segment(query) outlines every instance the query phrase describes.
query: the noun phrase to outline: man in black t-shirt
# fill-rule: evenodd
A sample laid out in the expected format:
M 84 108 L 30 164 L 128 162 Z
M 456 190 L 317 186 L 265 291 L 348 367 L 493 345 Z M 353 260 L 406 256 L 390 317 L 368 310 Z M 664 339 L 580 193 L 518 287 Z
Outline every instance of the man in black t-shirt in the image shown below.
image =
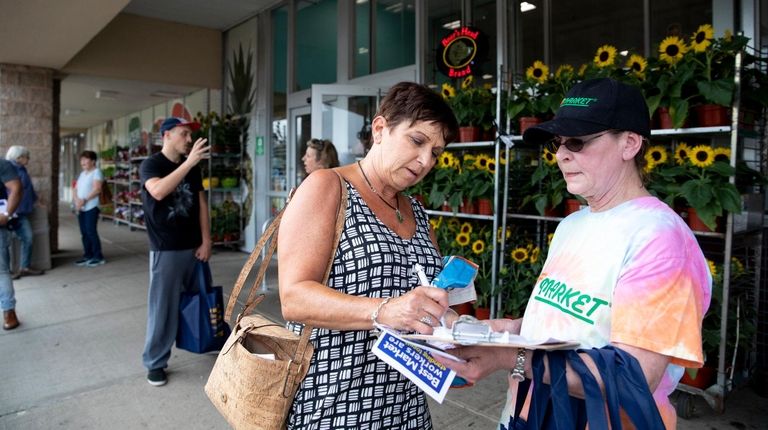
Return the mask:
M 9 249 L 11 233 L 8 226 L 14 222 L 15 212 L 21 200 L 22 192 L 22 186 L 14 166 L 6 160 L 0 158 L 0 198 L 3 202 L 0 206 L 0 306 L 3 312 L 3 329 L 8 330 L 16 328 L 19 324 L 15 311 L 16 302 L 10 269 L 10 253 Z
M 199 123 L 171 117 L 163 122 L 160 129 L 163 140 L 162 150 L 142 162 L 140 169 L 141 189 L 145 221 L 150 241 L 150 271 L 148 299 L 148 318 L 143 363 L 148 370 L 147 380 L 151 385 L 160 386 L 167 382 L 165 371 L 178 328 L 179 305 L 181 293 L 194 283 L 196 260 L 207 261 L 211 254 L 211 245 L 208 210 L 198 163 L 210 157 L 206 139 L 200 138 L 192 144 L 191 133 L 201 127 Z

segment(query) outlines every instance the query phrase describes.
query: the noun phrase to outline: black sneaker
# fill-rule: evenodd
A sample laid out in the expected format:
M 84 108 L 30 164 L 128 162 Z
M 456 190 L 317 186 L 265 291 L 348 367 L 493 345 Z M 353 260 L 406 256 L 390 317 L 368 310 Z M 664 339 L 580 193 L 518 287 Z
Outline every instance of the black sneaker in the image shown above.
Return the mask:
M 80 259 L 75 261 L 74 264 L 77 266 L 84 266 L 92 259 L 88 258 L 82 258 Z
M 149 371 L 147 375 L 147 379 L 148 383 L 154 386 L 164 386 L 167 382 L 166 372 L 161 368 L 157 369 L 153 369 Z

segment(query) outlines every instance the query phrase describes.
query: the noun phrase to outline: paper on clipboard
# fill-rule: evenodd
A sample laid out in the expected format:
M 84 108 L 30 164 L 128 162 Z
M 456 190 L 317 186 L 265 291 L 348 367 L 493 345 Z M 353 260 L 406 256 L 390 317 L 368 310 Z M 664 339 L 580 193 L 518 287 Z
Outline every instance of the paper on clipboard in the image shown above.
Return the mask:
M 498 347 L 512 347 L 549 350 L 560 349 L 570 349 L 578 347 L 580 343 L 575 341 L 568 341 L 551 338 L 547 339 L 528 339 L 522 336 L 505 332 L 501 333 L 493 331 L 489 325 L 470 316 L 464 315 L 455 322 L 452 328 L 442 327 L 435 327 L 433 335 L 414 334 L 402 335 L 402 339 L 425 341 L 430 343 L 445 344 L 474 345 Z

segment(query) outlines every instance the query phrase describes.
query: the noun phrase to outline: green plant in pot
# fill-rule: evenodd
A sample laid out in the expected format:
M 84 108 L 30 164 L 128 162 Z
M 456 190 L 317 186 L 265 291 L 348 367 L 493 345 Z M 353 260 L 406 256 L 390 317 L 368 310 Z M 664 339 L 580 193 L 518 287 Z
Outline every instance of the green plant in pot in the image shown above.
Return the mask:
M 455 95 L 448 98 L 449 104 L 453 110 L 460 127 L 481 127 L 487 119 L 493 102 L 493 96 L 490 89 L 475 86 L 474 78 L 470 75 L 463 80 L 459 89 L 455 91 Z
M 717 105 L 730 107 L 732 103 L 734 88 L 735 55 L 747 45 L 748 38 L 741 36 L 733 36 L 727 35 L 721 38 L 713 38 L 714 31 L 711 25 L 705 24 L 700 26 L 691 38 L 690 44 L 692 52 L 691 59 L 694 65 L 696 86 L 703 102 Z
M 466 200 L 470 202 L 482 197 L 492 197 L 493 185 L 493 173 L 491 169 L 495 170 L 495 160 L 484 154 L 473 155 L 469 154 L 463 154 L 461 166 L 455 180 L 455 186 L 454 193 L 449 198 L 449 202 L 453 202 L 457 201 L 462 202 Z
M 565 90 L 559 91 L 560 87 L 568 83 L 564 80 L 557 82 L 551 78 L 548 67 L 542 61 L 536 61 L 526 71 L 526 76 L 518 81 L 511 90 L 506 109 L 507 116 L 510 120 L 517 121 L 521 118 L 530 117 L 542 118 L 555 112 L 558 108 Z M 571 77 L 571 75 L 563 75 L 563 77 Z M 522 132 L 522 127 L 517 131 Z
M 544 148 L 536 168 L 533 172 L 528 186 L 526 195 L 521 204 L 521 208 L 532 202 L 537 212 L 543 216 L 550 209 L 557 208 L 563 200 L 566 192 L 566 183 L 559 168 L 558 168 L 555 154 Z
M 445 151 L 440 156 L 434 169 L 434 173 L 428 182 L 426 177 L 424 183 L 424 190 L 427 196 L 428 204 L 433 208 L 440 208 L 443 204 L 448 203 L 455 211 L 461 203 L 460 196 L 455 192 L 456 188 L 456 178 L 460 169 L 460 160 L 451 151 Z
M 500 279 L 502 283 L 502 295 L 504 314 L 511 317 L 522 317 L 529 298 L 541 271 L 545 257 L 541 248 L 529 242 L 523 245 L 517 245 L 509 252 L 509 259 L 500 271 Z
M 683 39 L 677 36 L 669 36 L 663 40 L 659 46 L 659 58 L 648 58 L 647 76 L 642 86 L 649 109 L 651 116 L 660 108 L 668 109 L 672 128 L 682 128 L 688 116 L 689 108 L 689 99 L 695 95 L 695 90 L 692 90 L 695 65 L 691 58 L 690 49 Z
M 468 236 L 470 242 L 467 244 L 470 248 L 471 252 L 463 254 L 478 265 L 478 272 L 474 282 L 475 288 L 477 293 L 476 308 L 488 308 L 490 303 L 490 298 L 494 293 L 492 281 L 492 242 L 491 244 L 492 230 L 486 225 L 481 225 L 479 228 L 475 227 L 469 233 L 461 232 L 457 236 L 457 242 L 463 243 Z

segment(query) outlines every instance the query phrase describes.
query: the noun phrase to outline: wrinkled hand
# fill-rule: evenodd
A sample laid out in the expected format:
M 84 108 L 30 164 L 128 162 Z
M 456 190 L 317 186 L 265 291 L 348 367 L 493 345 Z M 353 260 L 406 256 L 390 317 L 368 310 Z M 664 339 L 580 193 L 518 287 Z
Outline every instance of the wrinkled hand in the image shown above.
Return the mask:
M 210 156 L 210 146 L 206 145 L 208 139 L 202 138 L 198 138 L 194 143 L 191 148 L 187 157 L 186 162 L 191 163 L 193 166 L 198 164 L 202 160 L 208 159 Z
M 513 369 L 518 348 L 474 346 L 468 346 L 447 350 L 448 353 L 464 360 L 464 363 L 434 354 L 434 359 L 455 371 L 457 374 L 471 383 L 475 383 L 500 369 Z
M 417 332 L 423 334 L 433 334 L 433 326 L 438 326 L 441 318 L 448 308 L 448 295 L 446 291 L 440 288 L 420 286 L 399 297 L 394 298 L 381 309 L 378 321 L 397 330 Z

